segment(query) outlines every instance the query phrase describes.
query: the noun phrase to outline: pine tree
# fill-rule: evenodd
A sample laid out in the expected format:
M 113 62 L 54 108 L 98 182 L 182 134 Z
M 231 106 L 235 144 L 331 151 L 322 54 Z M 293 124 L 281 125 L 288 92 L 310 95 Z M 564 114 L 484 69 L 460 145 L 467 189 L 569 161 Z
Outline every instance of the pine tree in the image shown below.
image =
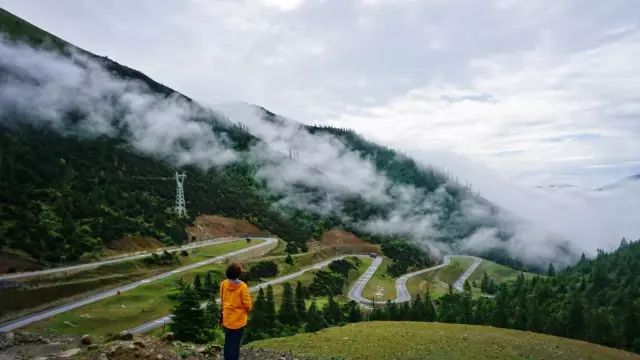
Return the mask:
M 452 294 L 447 293 L 439 299 L 440 303 L 438 318 L 438 321 L 452 323 L 456 322 L 459 314 L 457 306 L 457 299 L 458 295 Z
M 359 304 L 352 300 L 347 304 L 347 320 L 350 324 L 351 323 L 359 322 L 363 320 L 363 317 Z
M 553 264 L 554 263 L 549 263 L 548 269 L 547 272 L 547 276 L 552 277 L 554 277 L 556 274 L 555 268 Z
M 170 327 L 176 339 L 184 341 L 197 342 L 195 343 L 207 341 L 207 332 L 206 334 L 207 324 L 203 309 L 201 308 L 198 295 L 192 287 L 187 285 L 180 285 L 176 306 L 173 309 L 173 318 Z
M 292 256 L 291 257 L 291 253 L 290 255 L 289 253 L 285 259 L 285 263 L 290 264 L 288 265 L 292 265 L 294 264 L 294 260 Z
M 425 307 L 425 316 L 424 321 L 432 322 L 436 320 L 437 316 L 436 310 L 433 304 L 433 302 L 429 291 L 427 291 L 424 301 Z
M 488 282 L 486 292 L 487 294 L 494 295 L 496 292 L 497 285 L 495 280 L 494 278 L 490 278 Z
M 530 331 L 537 332 L 542 331 L 544 320 L 542 314 L 541 308 L 539 304 L 534 298 L 529 301 L 527 321 L 526 329 Z
M 636 337 L 632 344 L 632 351 L 636 353 L 640 354 L 640 337 Z
M 398 321 L 400 316 L 399 317 L 399 312 L 397 308 L 396 304 L 388 300 L 385 305 L 385 308 L 384 312 L 386 313 L 386 319 L 392 321 Z
M 267 285 L 266 300 L 266 306 L 265 313 L 266 311 L 267 320 L 271 326 L 274 326 L 276 319 L 276 311 L 274 297 L 273 293 L 273 289 L 271 285 Z
M 495 305 L 494 310 L 492 316 L 492 325 L 499 327 L 507 327 L 509 323 L 508 318 L 509 320 L 509 298 L 508 289 L 506 284 L 501 284 L 498 290 L 497 294 L 495 298 Z
M 406 321 L 411 320 L 412 313 L 411 312 L 411 306 L 410 302 L 404 302 L 400 304 L 399 309 L 399 319 L 403 321 Z
M 294 300 L 293 291 L 290 283 L 286 282 L 283 286 L 283 297 L 281 305 L 278 316 L 279 319 L 282 324 L 294 326 L 299 324 L 299 319 L 298 314 L 296 308 L 296 304 Z
M 628 241 L 623 237 L 620 244 L 619 248 L 624 249 L 628 247 L 629 245 Z
M 463 287 L 464 291 L 460 299 L 460 306 L 458 318 L 458 321 L 464 323 L 470 323 L 473 318 L 473 312 L 472 295 L 471 288 L 467 280 L 465 282 Z
M 480 288 L 483 293 L 488 293 L 489 279 L 487 274 L 486 271 L 485 271 L 482 276 Z
M 520 306 L 516 306 L 513 315 L 513 320 L 511 328 L 514 328 L 520 330 L 526 330 L 527 328 L 528 321 L 527 317 L 526 310 L 524 307 Z
M 597 293 L 605 288 L 608 284 L 609 277 L 609 273 L 606 262 L 599 258 L 595 260 L 592 269 L 591 277 L 592 287 L 593 291 Z
M 323 315 L 327 322 L 332 325 L 338 325 L 342 320 L 342 313 L 340 308 L 338 304 L 334 300 L 332 295 L 329 295 L 328 302 L 323 309 Z
M 295 294 L 295 299 L 296 305 L 295 303 L 296 310 L 298 314 L 299 319 L 304 319 L 306 316 L 305 293 L 302 284 L 299 280 L 296 285 Z
M 471 292 L 471 287 L 468 281 L 465 281 L 463 287 L 464 292 L 470 294 Z
M 203 286 L 203 290 L 207 297 L 208 298 L 215 296 L 218 290 L 214 284 L 212 276 L 212 274 L 209 270 L 205 275 Z
M 214 296 L 207 303 L 205 310 L 205 318 L 211 329 L 218 327 L 220 318 L 220 310 L 218 305 L 216 301 Z
M 203 294 L 204 294 L 201 280 L 200 275 L 198 272 L 195 276 L 193 283 L 193 288 L 200 298 L 203 298 Z
M 623 322 L 623 328 L 624 346 L 628 347 L 628 348 L 632 347 L 633 343 L 636 338 L 640 337 L 640 327 L 637 325 L 640 324 L 640 316 L 636 310 L 632 299 L 628 299 L 625 304 L 623 310 L 624 312 L 622 320 Z
M 322 316 L 318 310 L 317 305 L 314 300 L 309 307 L 306 318 L 305 331 L 308 332 L 315 332 L 324 328 L 328 325 L 326 321 Z
M 594 309 L 597 307 L 592 305 L 593 310 L 589 314 L 589 318 L 586 322 L 588 325 L 587 339 L 591 342 L 602 344 L 608 346 L 613 346 L 616 344 L 613 340 L 613 331 L 611 321 L 606 311 L 602 309 Z
M 581 257 L 579 263 L 583 263 L 587 261 L 587 259 L 585 254 L 584 251 L 581 255 Z
M 426 321 L 427 315 L 427 311 L 425 303 L 422 300 L 419 294 L 417 294 L 411 308 L 411 313 L 410 320 L 415 321 Z
M 272 322 L 270 322 L 268 318 L 267 305 L 265 294 L 262 288 L 260 288 L 254 306 L 248 328 L 247 329 L 247 340 L 251 341 L 263 339 L 268 337 L 268 334 L 272 327 Z

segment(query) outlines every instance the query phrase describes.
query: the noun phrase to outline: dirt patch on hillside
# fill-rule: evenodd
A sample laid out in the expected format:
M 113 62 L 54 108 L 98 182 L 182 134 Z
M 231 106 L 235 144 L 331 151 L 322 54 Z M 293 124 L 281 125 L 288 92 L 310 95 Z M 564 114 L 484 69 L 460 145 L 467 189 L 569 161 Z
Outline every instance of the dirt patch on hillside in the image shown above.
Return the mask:
M 20 272 L 38 270 L 43 269 L 42 265 L 35 261 L 24 258 L 16 255 L 0 252 L 0 274 L 8 273 L 13 272 Z
M 123 253 L 141 251 L 152 250 L 166 246 L 161 242 L 153 237 L 147 236 L 127 236 L 120 239 L 116 240 L 112 242 L 107 246 L 107 250 L 113 251 L 117 253 Z
M 244 234 L 262 234 L 267 233 L 245 220 L 235 219 L 217 215 L 199 215 L 194 222 L 194 226 L 190 226 L 185 229 L 189 237 L 189 241 L 220 237 L 239 235 Z
M 308 242 L 308 247 L 310 251 L 315 251 L 320 250 L 323 248 L 341 248 L 350 252 L 359 252 L 368 253 L 372 252 L 376 253 L 380 252 L 379 246 L 372 244 L 366 242 L 354 234 L 350 232 L 338 229 L 332 229 L 322 234 L 320 240 L 312 240 Z

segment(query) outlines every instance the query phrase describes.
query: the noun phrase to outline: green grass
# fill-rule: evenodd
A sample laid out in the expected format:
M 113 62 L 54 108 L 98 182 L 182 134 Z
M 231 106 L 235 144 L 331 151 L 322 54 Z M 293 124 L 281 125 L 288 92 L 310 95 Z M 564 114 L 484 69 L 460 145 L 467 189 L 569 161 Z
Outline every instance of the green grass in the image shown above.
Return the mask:
M 351 286 L 361 274 L 365 272 L 368 267 L 371 263 L 372 259 L 368 258 L 359 258 L 360 262 L 356 269 L 351 270 L 340 295 L 335 297 L 336 301 L 343 302 L 347 302 L 347 294 Z M 294 288 L 299 280 L 303 286 L 308 286 L 312 283 L 317 270 L 306 272 L 301 276 L 291 280 L 290 283 Z M 274 299 L 276 300 L 276 304 L 279 304 L 282 298 L 283 284 L 280 284 L 273 287 L 274 293 Z M 320 306 L 324 305 L 329 299 L 325 296 L 321 296 L 314 299 L 307 300 L 307 305 L 311 304 L 311 301 L 316 300 L 316 303 Z M 355 262 L 357 258 L 353 257 L 348 257 L 345 259 Z M 255 301 L 257 293 L 253 295 Z M 281 276 L 285 274 L 280 274 L 277 276 Z M 249 284 L 253 286 L 253 283 Z
M 482 262 L 473 274 L 469 277 L 468 281 L 471 282 L 476 281 L 478 284 L 481 280 L 482 276 L 484 272 L 487 272 L 487 275 L 495 279 L 499 282 L 515 280 L 521 271 L 502 265 L 496 263 L 488 260 L 483 260 Z M 524 272 L 525 277 L 531 277 L 536 276 L 536 274 Z
M 384 258 L 383 262 L 367 284 L 363 292 L 363 297 L 377 301 L 391 300 L 396 298 L 395 282 L 396 278 L 388 274 L 387 269 L 391 262 L 388 258 Z M 379 295 L 381 290 L 381 296 Z
M 122 331 L 169 314 L 173 303 L 168 296 L 175 288 L 176 281 L 180 279 L 191 283 L 196 273 L 203 273 L 207 271 L 213 271 L 215 279 L 222 280 L 225 265 L 217 264 L 206 266 L 141 286 L 132 290 L 125 292 L 118 296 L 113 296 L 33 324 L 28 326 L 25 330 L 35 332 L 71 334 L 79 335 L 86 333 L 101 335 Z
M 269 255 L 274 256 L 285 256 L 287 255 L 286 248 L 287 243 L 281 239 L 278 239 L 278 244 L 269 254 Z
M 480 326 L 436 323 L 404 322 L 365 322 L 330 328 L 318 332 L 265 340 L 251 343 L 248 347 L 271 349 L 317 359 L 342 359 L 346 360 L 391 359 L 413 360 L 430 359 L 448 360 L 455 359 L 478 360 L 482 359 L 505 360 L 540 360 L 563 359 L 574 360 L 578 359 L 591 360 L 640 359 L 640 356 L 618 350 L 584 342 L 528 332 Z
M 257 245 L 264 242 L 264 240 L 252 239 L 250 243 L 248 243 L 243 239 L 227 243 L 209 246 L 193 249 L 188 257 L 181 257 L 182 265 L 186 265 L 198 262 L 207 259 L 225 254 L 234 251 Z
M 428 291 L 430 292 L 433 298 L 437 298 L 447 293 L 449 288 L 449 284 L 453 284 L 473 262 L 473 258 L 461 257 L 452 257 L 450 265 L 442 269 L 410 278 L 407 283 L 407 287 L 413 298 L 418 294 L 422 296 Z
M 298 271 L 305 267 L 312 265 L 319 262 L 339 255 L 336 251 L 332 251 L 332 249 L 323 249 L 319 251 L 315 251 L 291 255 L 295 262 L 290 265 L 285 262 L 286 258 L 286 254 L 282 255 L 272 255 L 278 252 L 278 247 L 274 251 L 270 252 L 268 256 L 250 260 L 244 262 L 244 265 L 247 269 L 258 262 L 267 260 L 274 261 L 278 266 L 279 272 L 276 277 L 278 277 Z M 265 280 L 271 279 L 270 277 Z
M 450 265 L 444 268 L 437 271 L 437 276 L 439 280 L 444 282 L 448 284 L 453 284 L 469 267 L 473 263 L 473 259 L 469 257 L 452 257 Z
M 489 277 L 495 279 L 498 283 L 515 281 L 519 274 L 523 273 L 526 278 L 530 278 L 536 276 L 536 274 L 520 271 L 488 260 L 484 260 L 469 278 L 468 281 L 472 286 L 473 295 L 478 295 L 482 294 L 480 287 L 481 280 L 484 272 L 486 272 Z
M 125 330 L 170 313 L 172 302 L 167 296 L 174 290 L 177 279 L 181 279 L 187 282 L 191 282 L 197 273 L 203 274 L 208 271 L 213 271 L 215 279 L 222 280 L 225 265 L 219 264 L 211 264 L 144 285 L 123 293 L 119 296 L 115 296 L 78 308 L 31 325 L 27 327 L 28 331 L 76 334 L 90 333 L 100 335 Z M 243 240 L 203 248 L 194 256 L 190 256 L 190 263 L 257 244 L 255 240 L 248 244 Z
M 237 250 L 258 244 L 263 240 L 254 240 L 248 245 L 244 239 L 232 242 L 212 245 L 192 250 L 189 256 L 180 258 L 180 264 L 169 266 L 160 266 L 148 265 L 141 259 L 110 264 L 93 269 L 84 271 L 61 278 L 52 277 L 27 281 L 31 287 L 26 287 L 4 291 L 0 301 L 0 316 L 6 319 L 12 319 L 31 311 L 43 309 L 81 295 L 89 294 L 101 289 L 110 288 L 126 284 L 180 267 Z

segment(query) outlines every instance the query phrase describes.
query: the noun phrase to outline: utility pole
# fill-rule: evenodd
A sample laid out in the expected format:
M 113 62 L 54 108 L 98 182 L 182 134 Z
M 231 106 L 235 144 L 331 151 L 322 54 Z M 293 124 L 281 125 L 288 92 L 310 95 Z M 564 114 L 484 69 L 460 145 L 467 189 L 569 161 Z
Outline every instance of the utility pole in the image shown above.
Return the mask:
M 184 172 L 180 174 L 176 171 L 175 175 L 176 185 L 176 193 L 175 206 L 174 210 L 179 217 L 187 217 L 186 204 L 184 194 L 184 188 L 183 186 L 186 175 Z

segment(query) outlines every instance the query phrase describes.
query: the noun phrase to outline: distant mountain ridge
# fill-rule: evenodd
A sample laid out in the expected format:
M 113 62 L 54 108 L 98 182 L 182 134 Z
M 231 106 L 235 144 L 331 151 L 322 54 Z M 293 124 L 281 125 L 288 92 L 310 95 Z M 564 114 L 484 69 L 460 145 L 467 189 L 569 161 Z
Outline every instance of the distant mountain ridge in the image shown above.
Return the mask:
M 636 183 L 640 181 L 640 174 L 636 174 L 627 177 L 615 182 L 597 189 L 599 191 L 603 191 L 612 190 L 624 187 L 625 185 L 632 184 Z

